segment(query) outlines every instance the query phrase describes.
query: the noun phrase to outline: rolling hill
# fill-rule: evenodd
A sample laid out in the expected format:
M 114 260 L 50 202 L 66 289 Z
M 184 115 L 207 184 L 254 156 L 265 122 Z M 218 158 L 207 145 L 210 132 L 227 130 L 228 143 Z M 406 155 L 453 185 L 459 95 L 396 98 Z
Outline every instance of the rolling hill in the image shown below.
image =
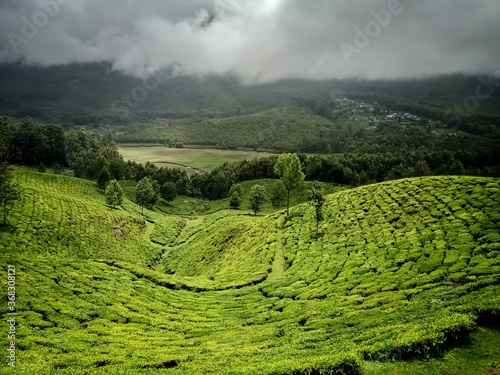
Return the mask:
M 47 68 L 20 64 L 0 64 L 0 114 L 20 118 L 27 116 L 51 123 L 101 126 L 118 123 L 127 124 L 152 121 L 158 119 L 190 118 L 195 116 L 222 117 L 245 115 L 286 107 L 290 109 L 309 108 L 330 99 L 345 96 L 379 102 L 385 106 L 413 112 L 423 111 L 441 120 L 444 113 L 458 105 L 462 107 L 465 99 L 474 93 L 480 82 L 476 76 L 453 75 L 430 77 L 412 80 L 380 80 L 374 81 L 352 80 L 309 81 L 305 80 L 285 80 L 263 84 L 244 84 L 235 76 L 207 76 L 202 79 L 175 75 L 168 69 L 143 79 L 127 75 L 119 71 L 113 71 L 110 64 L 102 63 L 87 64 L 72 64 Z M 498 90 L 491 93 L 491 98 L 481 102 L 480 111 L 471 115 L 482 115 L 484 121 L 494 124 L 500 114 Z
M 306 205 L 295 206 L 287 219 L 283 211 L 257 217 L 229 210 L 196 216 L 171 216 L 149 210 L 145 219 L 136 205 L 127 199 L 121 209 L 105 207 L 103 197 L 92 182 L 19 168 L 15 171 L 22 188 L 22 198 L 10 213 L 10 226 L 1 230 L 2 262 L 16 266 L 17 300 L 17 374 L 374 374 L 419 373 L 448 374 L 452 367 L 455 374 L 489 374 L 499 370 L 499 332 L 494 330 L 500 310 L 500 183 L 498 179 L 463 177 L 437 177 L 406 179 L 337 192 L 328 196 L 319 235 L 315 236 L 312 209 Z M 166 230 L 172 240 L 169 247 L 159 246 L 150 240 Z M 2 279 L 1 298 L 6 299 L 6 281 Z M 417 370 L 424 359 L 428 369 Z M 1 344 L 7 346 L 5 334 Z

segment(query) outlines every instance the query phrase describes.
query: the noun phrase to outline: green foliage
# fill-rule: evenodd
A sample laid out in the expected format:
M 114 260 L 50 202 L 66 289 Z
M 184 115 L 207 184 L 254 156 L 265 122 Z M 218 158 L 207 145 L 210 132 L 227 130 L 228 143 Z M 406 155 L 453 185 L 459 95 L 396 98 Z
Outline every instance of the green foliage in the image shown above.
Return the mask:
M 414 168 L 414 176 L 418 177 L 427 176 L 431 175 L 431 172 L 427 164 L 424 160 L 419 160 L 421 161 L 418 161 Z
M 13 205 L 9 213 L 12 230 L 0 233 L 0 246 L 9 256 L 18 257 L 39 256 L 49 262 L 56 259 L 118 259 L 146 266 L 158 256 L 158 251 L 142 238 L 146 225 L 145 220 L 139 216 L 140 208 L 125 198 L 123 204 L 125 210 L 112 210 L 106 206 L 102 194 L 92 182 L 62 175 L 42 174 L 30 169 L 16 167 L 13 171 L 22 193 L 19 197 L 19 204 Z
M 242 200 L 242 199 L 239 192 L 235 190 L 231 194 L 230 192 L 229 202 L 229 206 L 234 209 L 238 209 L 240 207 Z
M 268 199 L 267 197 L 265 188 L 263 186 L 256 184 L 251 188 L 250 195 L 250 199 L 249 208 L 253 211 L 255 215 L 260 211 L 264 202 Z
M 162 185 L 161 190 L 161 195 L 164 200 L 169 204 L 177 197 L 177 188 L 175 183 L 171 182 L 166 182 Z
M 100 189 L 105 189 L 106 187 L 111 178 L 109 171 L 107 167 L 103 167 L 99 174 L 97 178 L 97 183 Z
M 463 175 L 464 173 L 464 169 L 463 165 L 460 160 L 455 159 L 451 159 L 446 165 L 442 167 L 442 169 L 446 174 L 453 175 Z
M 116 144 L 108 142 L 103 135 L 98 134 L 80 129 L 67 131 L 64 135 L 65 139 L 65 151 L 67 163 L 74 171 L 76 176 L 92 179 L 96 179 L 104 168 L 108 169 L 109 173 L 113 172 L 112 177 L 116 178 L 120 178 L 120 171 L 123 160 L 119 153 Z
M 151 180 L 152 195 L 150 200 L 148 202 L 149 204 L 154 205 L 157 203 L 160 197 L 161 193 L 161 187 L 158 181 L 156 180 Z
M 297 154 L 288 154 L 281 154 L 274 166 L 274 171 L 281 179 L 287 191 L 287 214 L 289 214 L 289 207 L 290 195 L 291 191 L 300 185 L 303 181 L 305 177 L 304 173 L 302 171 L 302 166 Z
M 41 162 L 38 168 L 38 170 L 40 173 L 44 173 L 46 172 L 46 168 L 44 164 L 42 163 Z
M 244 192 L 241 184 L 237 183 L 232 185 L 229 191 L 229 195 L 230 197 L 233 193 L 237 193 L 240 196 L 242 196 Z
M 497 323 L 500 309 L 500 273 L 499 180 L 489 178 L 455 177 L 413 178 L 341 191 L 325 197 L 323 234 L 315 239 L 311 231 L 315 224 L 308 205 L 293 207 L 287 220 L 283 212 L 256 217 L 227 209 L 227 201 L 209 203 L 212 214 L 183 216 L 148 211 L 146 224 L 139 207 L 125 198 L 122 210 L 112 210 L 103 204 L 101 192 L 89 181 L 16 168 L 15 175 L 23 190 L 20 203 L 13 206 L 9 219 L 13 230 L 1 231 L 2 262 L 16 265 L 17 317 L 16 346 L 19 359 L 15 372 L 23 375 L 53 373 L 81 375 L 96 372 L 104 374 L 258 374 L 434 374 L 487 375 L 500 363 L 498 333 L 481 327 Z M 6 300 L 6 287 L 0 288 L 0 299 Z M 246 200 L 252 183 L 244 182 Z M 134 196 L 133 183 L 122 183 L 128 188 Z M 304 201 L 298 190 L 294 202 Z M 472 337 L 471 345 L 457 348 Z M 258 184 L 271 186 L 271 179 Z M 323 183 L 325 192 L 334 187 Z M 203 200 L 193 200 L 199 206 Z
M 323 207 L 325 199 L 324 193 L 321 185 L 316 180 L 312 185 L 309 192 L 309 202 L 314 209 L 315 213 L 316 228 L 316 232 L 318 235 L 318 227 L 320 222 L 324 220 L 323 211 Z
M 229 206 L 234 209 L 238 209 L 240 207 L 242 200 L 243 190 L 241 184 L 235 184 L 230 187 L 229 194 L 228 193 L 229 199 Z
M 180 195 L 189 195 L 191 191 L 191 184 L 190 180 L 188 176 L 181 176 L 181 178 L 180 179 L 176 181 L 175 186 L 176 184 L 176 193 Z
M 281 180 L 276 180 L 272 185 L 271 189 L 271 193 L 270 200 L 272 204 L 275 209 L 280 209 L 282 203 L 286 198 L 287 194 L 287 190 L 282 180 L 280 179 Z
M 117 181 L 115 180 L 111 180 L 107 186 L 105 192 L 105 197 L 106 203 L 114 208 L 123 204 L 123 191 L 121 187 Z
M 14 176 L 12 167 L 8 165 L 8 163 L 4 162 L 0 164 L 0 206 L 2 210 L 3 216 L 3 225 L 6 225 L 7 221 L 8 207 L 13 202 L 19 199 L 19 189 L 18 185 L 14 180 Z
M 153 188 L 152 181 L 149 177 L 145 177 L 139 181 L 136 188 L 135 198 L 137 203 L 141 206 L 142 214 L 144 213 L 144 206 L 152 201 L 155 195 L 155 192 Z

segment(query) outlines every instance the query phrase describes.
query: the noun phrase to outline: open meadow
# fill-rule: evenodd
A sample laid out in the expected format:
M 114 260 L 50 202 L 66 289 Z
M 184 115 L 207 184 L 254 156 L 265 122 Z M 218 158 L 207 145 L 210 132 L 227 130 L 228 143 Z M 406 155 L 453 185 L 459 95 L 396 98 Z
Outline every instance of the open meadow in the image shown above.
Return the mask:
M 229 150 L 190 148 L 171 148 L 164 146 L 123 146 L 118 149 L 125 160 L 130 160 L 141 163 L 151 162 L 159 167 L 178 168 L 185 171 L 190 175 L 194 174 L 197 170 L 203 172 L 209 172 L 217 166 L 227 162 L 233 162 L 245 160 L 252 160 L 256 158 L 271 156 L 271 153 L 251 151 Z
M 255 217 L 244 210 L 219 209 L 207 214 L 194 213 L 170 215 L 148 209 L 142 217 L 138 206 L 127 199 L 117 210 L 105 205 L 102 193 L 93 182 L 16 167 L 16 175 L 22 189 L 21 199 L 10 212 L 10 226 L 1 230 L 2 263 L 16 265 L 17 314 L 17 374 L 276 374 L 437 374 L 494 375 L 500 363 L 500 335 L 498 328 L 500 305 L 500 180 L 491 178 L 441 177 L 407 179 L 334 192 L 326 198 L 325 217 L 316 236 L 312 209 L 303 203 L 292 208 L 288 219 L 283 210 Z M 2 279 L 0 299 L 6 301 L 6 280 Z M 0 306 L 4 317 L 8 306 Z M 0 345 L 7 346 L 5 334 Z

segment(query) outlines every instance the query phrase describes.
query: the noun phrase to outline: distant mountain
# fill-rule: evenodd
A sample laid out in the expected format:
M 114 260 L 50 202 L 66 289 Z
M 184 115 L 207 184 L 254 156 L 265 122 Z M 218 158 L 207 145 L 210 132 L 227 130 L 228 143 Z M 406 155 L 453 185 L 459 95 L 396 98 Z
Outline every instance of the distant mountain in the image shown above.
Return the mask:
M 210 76 L 203 79 L 174 76 L 171 70 L 163 71 L 145 79 L 129 76 L 111 69 L 109 64 L 78 64 L 48 68 L 23 66 L 19 64 L 0 66 L 0 114 L 19 118 L 27 115 L 48 122 L 83 125 L 96 125 L 100 123 L 127 123 L 152 120 L 158 118 L 181 118 L 196 115 L 224 117 L 254 113 L 280 106 L 314 106 L 316 101 L 323 101 L 343 95 L 369 101 L 378 101 L 389 107 L 425 110 L 428 117 L 438 116 L 457 105 L 454 110 L 459 112 L 467 97 L 475 94 L 477 86 L 481 84 L 477 77 L 458 75 L 423 79 L 416 81 L 323 81 L 287 80 L 268 84 L 244 85 L 235 77 Z M 487 100 L 481 101 L 478 109 L 467 114 L 490 122 L 500 115 L 500 90 L 495 90 Z

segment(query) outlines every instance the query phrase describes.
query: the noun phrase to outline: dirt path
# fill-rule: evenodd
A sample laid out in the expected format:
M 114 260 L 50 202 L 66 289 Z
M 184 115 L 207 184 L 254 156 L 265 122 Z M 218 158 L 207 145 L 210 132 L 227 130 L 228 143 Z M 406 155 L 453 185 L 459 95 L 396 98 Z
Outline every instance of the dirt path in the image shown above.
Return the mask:
M 283 249 L 280 232 L 276 238 L 276 246 L 275 257 L 272 266 L 272 270 L 267 277 L 267 281 L 273 281 L 279 278 L 284 274 L 285 270 L 284 266 L 285 266 L 284 250 Z
M 160 248 L 164 248 L 164 246 L 152 242 L 150 237 L 154 230 L 156 224 L 146 221 L 146 229 L 142 235 L 143 239 L 149 243 L 150 243 L 150 245 Z

